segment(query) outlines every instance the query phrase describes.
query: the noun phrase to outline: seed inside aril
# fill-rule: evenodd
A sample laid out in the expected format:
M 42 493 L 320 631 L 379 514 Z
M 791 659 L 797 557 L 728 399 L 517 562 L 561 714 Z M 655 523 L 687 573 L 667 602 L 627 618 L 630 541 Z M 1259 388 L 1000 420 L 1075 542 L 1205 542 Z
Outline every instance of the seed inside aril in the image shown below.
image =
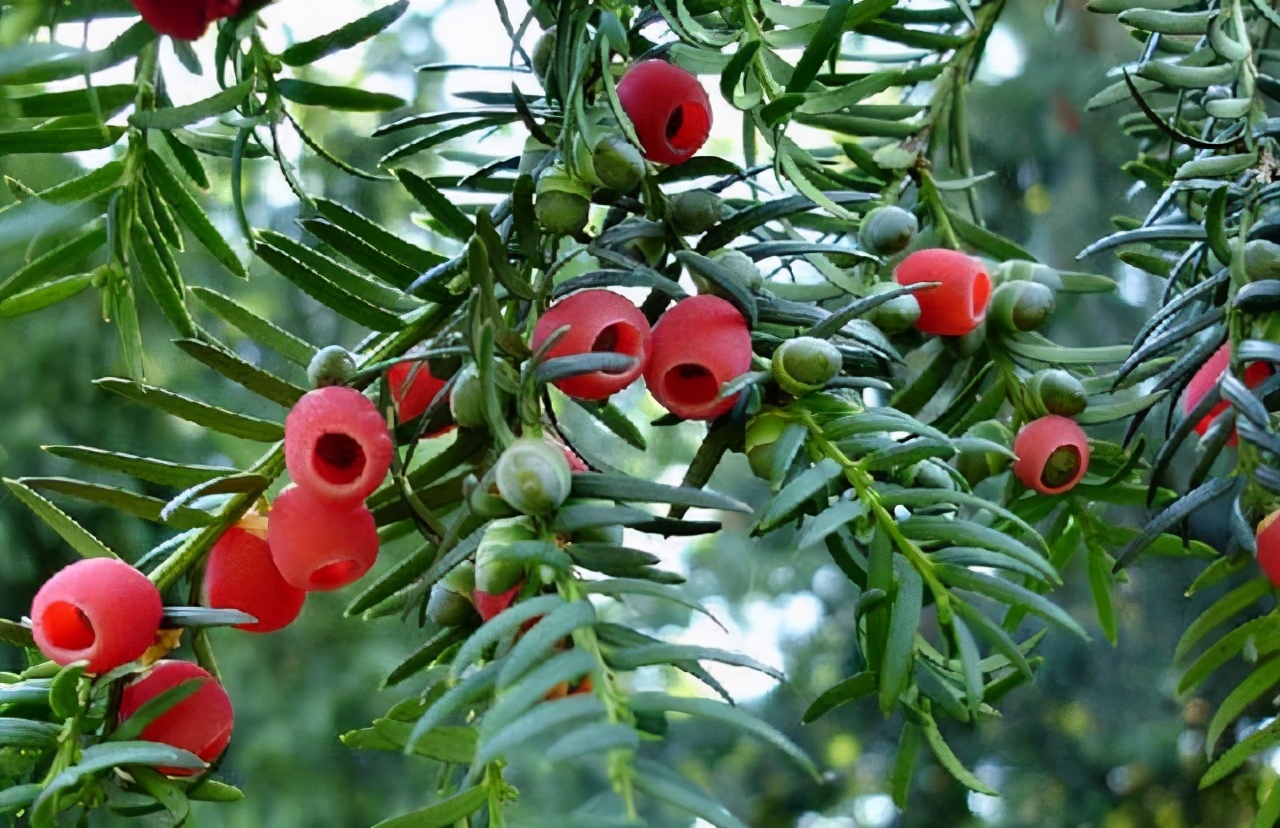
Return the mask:
M 316 443 L 316 453 L 318 458 L 317 471 L 328 482 L 341 485 L 351 483 L 358 479 L 364 470 L 365 462 L 365 454 L 359 443 L 348 435 L 339 433 L 325 433 Z
M 58 647 L 70 650 L 86 649 L 94 644 L 96 635 L 89 618 L 79 607 L 67 602 L 55 602 L 48 607 L 44 615 L 43 623 Z
M 1075 476 L 1080 466 L 1081 458 L 1079 450 L 1073 446 L 1065 446 L 1055 450 L 1050 456 L 1041 474 L 1041 480 L 1047 488 L 1057 488 L 1068 484 Z

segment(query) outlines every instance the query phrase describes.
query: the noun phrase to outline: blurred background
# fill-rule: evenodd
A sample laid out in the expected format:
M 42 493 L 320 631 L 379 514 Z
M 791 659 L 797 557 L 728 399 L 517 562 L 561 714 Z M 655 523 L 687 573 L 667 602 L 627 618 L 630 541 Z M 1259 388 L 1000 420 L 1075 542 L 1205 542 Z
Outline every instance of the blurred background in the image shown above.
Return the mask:
M 1075 828 L 1215 828 L 1245 824 L 1257 801 L 1253 773 L 1271 780 L 1280 760 L 1262 763 L 1238 780 L 1198 794 L 1208 702 L 1174 696 L 1173 643 L 1204 603 L 1182 598 L 1197 567 L 1153 558 L 1135 566 L 1115 597 L 1122 633 L 1114 649 L 1096 629 L 1083 571 L 1069 573 L 1058 600 L 1091 629 L 1091 644 L 1051 633 L 1039 650 L 1048 658 L 1035 683 L 1007 698 L 1003 720 L 975 732 L 954 726 L 945 734 L 963 760 L 1003 797 L 969 795 L 922 755 L 911 809 L 900 814 L 885 789 L 900 722 L 883 720 L 872 704 L 851 704 L 804 728 L 797 723 L 809 702 L 852 669 L 852 588 L 820 549 L 798 549 L 782 534 L 756 542 L 732 521 L 717 541 L 688 544 L 645 536 L 627 542 L 656 551 L 727 628 L 640 601 L 608 617 L 671 638 L 739 650 L 787 672 L 787 685 L 732 667 L 710 669 L 736 698 L 800 743 L 828 771 L 821 785 L 809 780 L 781 754 L 710 723 L 676 722 L 666 743 L 647 746 L 644 753 L 711 789 L 750 825 L 760 828 L 923 828 L 927 826 Z M 1117 296 L 1062 302 L 1049 335 L 1061 342 L 1124 343 L 1149 314 L 1158 284 L 1109 257 L 1076 265 L 1075 252 L 1110 230 L 1109 215 L 1142 211 L 1146 194 L 1132 192 L 1118 169 L 1134 150 L 1116 126 L 1116 109 L 1086 114 L 1081 105 L 1102 85 L 1108 68 L 1136 54 L 1138 46 L 1113 19 L 1085 13 L 1082 0 L 1070 0 L 1057 24 L 1046 0 L 1021 0 L 1012 6 L 993 38 L 970 103 L 976 167 L 997 173 L 980 188 L 989 223 L 1052 265 L 1110 273 L 1122 286 Z M 362 826 L 427 804 L 438 769 L 426 760 L 344 749 L 337 735 L 364 726 L 414 691 L 413 682 L 377 693 L 383 677 L 422 641 L 422 631 L 395 618 L 363 623 L 341 617 L 350 594 L 316 594 L 298 623 L 269 637 L 217 630 L 212 637 L 237 714 L 236 735 L 220 776 L 246 790 L 247 800 L 231 806 L 197 806 L 196 824 L 229 828 Z M 123 403 L 89 382 L 121 371 L 116 339 L 92 290 L 52 312 L 0 322 L 0 476 L 87 474 L 39 451 L 43 444 L 83 444 L 189 462 L 244 465 L 256 459 L 256 448 Z M 485 0 L 415 0 L 410 15 L 367 48 L 325 59 L 307 77 L 400 94 L 421 112 L 464 105 L 453 92 L 510 88 L 507 72 L 414 73 L 412 66 L 446 61 L 505 66 L 509 54 L 495 6 Z M 189 281 L 224 291 L 313 343 L 354 346 L 362 336 L 258 263 L 249 284 L 238 283 L 191 247 L 181 263 Z M 41 581 L 71 560 L 72 552 L 14 499 L 0 495 L 0 617 L 20 618 Z M 344 202 L 406 234 L 428 241 L 400 188 L 342 175 L 289 139 L 309 191 Z M 143 327 L 150 335 L 148 381 L 275 419 L 283 415 L 159 343 L 166 326 L 145 299 Z M 598 766 L 546 768 L 532 757 L 512 776 L 523 795 L 513 825 L 565 813 L 608 787 Z M 374 7 L 374 2 L 324 3 L 282 0 L 264 13 L 270 45 L 281 46 L 326 32 Z M 393 144 L 367 138 L 377 119 L 297 109 L 303 125 L 338 157 L 369 171 Z M 677 481 L 699 440 L 700 427 L 689 423 L 653 441 L 646 455 L 611 441 L 598 447 L 626 469 Z M 298 237 L 296 201 L 271 163 L 253 160 L 247 184 L 252 223 Z M 60 504 L 115 548 L 138 556 L 167 537 L 166 530 L 68 500 Z M 70 158 L 38 156 L 0 158 L 0 171 L 38 190 L 77 172 Z M 471 151 L 514 155 L 524 139 L 512 130 L 414 162 L 427 172 L 449 171 Z M 711 486 L 758 503 L 767 495 L 738 455 L 722 465 Z M 176 103 L 198 100 L 214 90 L 212 78 L 188 76 L 169 53 L 164 62 Z M 238 236 L 226 204 L 228 166 L 212 161 L 211 209 L 230 239 Z M 290 365 L 215 326 L 247 358 L 302 380 Z M 0 273 L 8 273 L 48 239 L 0 246 Z M 734 158 L 737 122 L 723 117 L 709 151 Z M 659 411 L 632 389 L 626 408 L 642 424 Z M 654 828 L 688 828 L 694 823 L 670 813 L 654 813 Z M 1237 678 L 1226 671 L 1201 691 L 1217 700 Z M 668 673 L 641 674 L 645 688 L 689 681 Z M 90 37 L 105 42 L 124 26 L 107 20 Z M 406 552 L 394 543 L 383 550 L 380 573 Z M 0 669 L 20 667 L 16 651 L 0 649 Z M 81 162 L 99 165 L 105 157 L 88 152 Z M 208 64 L 213 38 L 199 45 Z M 1211 515 L 1200 529 L 1213 542 Z M 711 692 L 691 683 L 683 692 Z

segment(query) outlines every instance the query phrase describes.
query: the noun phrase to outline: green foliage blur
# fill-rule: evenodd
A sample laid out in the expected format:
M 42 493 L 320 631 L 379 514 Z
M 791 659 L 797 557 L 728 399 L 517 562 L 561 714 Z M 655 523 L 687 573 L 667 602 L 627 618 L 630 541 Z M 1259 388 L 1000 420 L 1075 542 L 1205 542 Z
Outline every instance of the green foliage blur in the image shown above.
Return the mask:
M 1010 697 L 1003 720 L 976 731 L 946 733 L 962 759 L 1004 798 L 967 794 L 937 767 L 917 775 L 916 807 L 900 815 L 883 789 L 898 729 L 869 704 L 854 704 L 803 728 L 797 723 L 811 700 L 852 670 L 852 587 L 817 550 L 797 549 L 787 534 L 752 542 L 741 525 L 715 542 L 660 548 L 665 567 L 687 573 L 689 595 L 707 602 L 733 634 L 682 613 L 638 603 L 612 620 L 642 618 L 647 627 L 746 652 L 786 670 L 791 682 L 774 687 L 733 668 L 715 674 L 829 769 L 821 785 L 809 781 L 779 754 L 707 722 L 676 722 L 677 738 L 643 754 L 712 789 L 751 825 L 766 828 L 1012 827 L 1221 828 L 1244 824 L 1254 806 L 1252 785 L 1197 792 L 1208 702 L 1176 700 L 1170 658 L 1178 635 L 1203 604 L 1182 598 L 1192 568 L 1153 558 L 1132 569 L 1116 596 L 1122 636 L 1114 649 L 1094 626 L 1089 645 L 1052 633 L 1041 647 L 1049 662 L 1034 684 Z M 298 624 L 263 637 L 222 629 L 211 634 L 237 715 L 235 737 L 220 774 L 249 795 L 237 806 L 197 807 L 195 823 L 212 828 L 359 826 L 423 805 L 437 780 L 425 765 L 395 754 L 349 751 L 337 736 L 366 725 L 412 691 L 411 685 L 375 693 L 385 674 L 422 640 L 414 619 L 361 622 L 343 618 L 344 595 L 312 595 Z M 1076 251 L 1110 230 L 1108 215 L 1142 208 L 1144 193 L 1131 193 L 1118 168 L 1131 152 L 1110 113 L 1084 113 L 1082 103 L 1104 83 L 1104 71 L 1139 48 L 1111 19 L 1091 16 L 1072 0 L 1055 26 L 1052 2 L 1023 0 L 999 27 L 970 104 L 976 167 L 996 173 L 980 190 L 989 223 L 1056 267 L 1072 267 Z M 67 474 L 69 465 L 40 451 L 40 445 L 84 443 L 187 462 L 241 464 L 252 460 L 247 447 L 121 402 L 87 382 L 121 371 L 115 337 L 92 290 L 54 312 L 0 322 L 0 476 Z M 324 71 L 350 79 L 383 72 L 415 85 L 420 110 L 449 106 L 437 80 L 411 71 L 414 65 L 463 57 L 474 32 L 449 29 L 420 11 L 366 49 L 324 64 Z M 0 498 L 0 617 L 20 618 L 39 583 L 72 559 L 72 552 L 17 502 Z M 1115 271 L 1124 301 L 1089 296 L 1065 301 L 1049 334 L 1065 344 L 1126 342 L 1148 314 L 1156 286 L 1107 257 L 1080 266 Z M 223 290 L 311 341 L 354 346 L 359 335 L 282 280 L 257 269 L 246 287 L 208 265 L 195 281 Z M 348 178 L 307 153 L 299 171 L 314 194 L 336 198 L 406 233 L 414 233 L 407 202 L 396 189 Z M 523 795 L 511 824 L 555 826 L 556 814 L 609 789 L 603 777 L 566 778 L 529 763 L 530 771 L 513 779 Z M 149 379 L 177 391 L 201 392 L 219 382 L 215 397 L 236 411 L 281 415 L 169 349 L 150 353 Z M 371 170 L 386 147 L 365 137 L 373 122 L 321 113 L 304 125 L 351 164 Z M 297 209 L 266 162 L 250 162 L 251 219 L 296 237 Z M 693 454 L 701 426 L 689 424 L 645 454 L 601 443 L 615 465 L 656 478 Z M 115 548 L 141 554 L 165 538 L 160 528 L 64 501 L 63 506 Z M 0 171 L 39 189 L 72 175 L 61 158 L 25 155 L 19 163 L 0 157 Z M 758 503 L 767 493 L 736 455 L 720 468 L 710 486 Z M 1059 598 L 1082 622 L 1093 623 L 1086 583 L 1077 567 Z M 467 14 L 446 17 L 497 31 L 497 10 L 480 0 L 465 0 Z M 0 267 L 7 274 L 47 242 L 0 248 Z M 296 370 L 245 343 L 241 355 L 302 382 Z M 645 815 L 656 828 L 688 828 L 687 819 L 657 812 Z M 390 544 L 374 576 L 406 553 L 403 544 Z M 1210 515 L 1195 527 L 1211 544 L 1219 531 Z M 274 17 L 307 12 L 301 0 L 287 0 Z M 1220 697 L 1233 676 L 1223 674 L 1203 692 Z M 158 312 L 145 304 L 144 329 L 161 330 Z M 225 199 L 227 170 L 218 171 L 211 192 Z M 688 678 L 641 674 L 651 687 Z M 188 251 L 182 268 L 201 269 L 201 251 Z M 0 649 L 0 668 L 12 669 L 15 649 Z M 641 422 L 657 411 L 634 405 L 631 416 Z M 217 216 L 233 234 L 228 210 Z

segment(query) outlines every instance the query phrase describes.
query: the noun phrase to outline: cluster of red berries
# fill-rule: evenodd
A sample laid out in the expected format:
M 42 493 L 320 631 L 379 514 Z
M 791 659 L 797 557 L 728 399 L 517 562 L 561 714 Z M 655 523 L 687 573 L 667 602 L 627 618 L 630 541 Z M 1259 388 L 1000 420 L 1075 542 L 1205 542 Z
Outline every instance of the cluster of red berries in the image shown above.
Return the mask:
M 203 36 L 211 23 L 235 15 L 240 9 L 242 0 L 131 0 L 132 5 L 138 10 L 144 20 L 159 33 L 181 40 L 194 41 Z
M 554 332 L 567 326 L 569 331 L 551 346 L 546 355 L 551 358 L 596 352 L 614 352 L 634 358 L 635 364 L 628 370 L 614 373 L 601 371 L 556 381 L 554 385 L 571 397 L 599 401 L 625 388 L 643 374 L 651 394 L 668 411 L 686 420 L 712 420 L 731 410 L 738 396 L 720 397 L 721 386 L 746 372 L 751 368 L 752 348 L 750 333 L 742 314 L 728 301 L 708 294 L 685 298 L 666 311 L 651 330 L 645 315 L 625 298 L 608 290 L 593 289 L 577 292 L 554 304 L 536 324 L 532 345 L 536 351 Z

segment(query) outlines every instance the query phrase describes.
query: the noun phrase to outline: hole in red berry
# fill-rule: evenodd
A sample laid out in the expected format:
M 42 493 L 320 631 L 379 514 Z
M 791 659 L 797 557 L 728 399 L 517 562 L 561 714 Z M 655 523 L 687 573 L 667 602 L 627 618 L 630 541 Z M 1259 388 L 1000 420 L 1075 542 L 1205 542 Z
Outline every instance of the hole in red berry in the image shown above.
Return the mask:
M 594 352 L 610 352 L 615 351 L 619 341 L 619 325 L 613 324 L 603 329 L 596 337 L 590 349 Z
M 591 346 L 591 352 L 610 352 L 622 354 L 638 358 L 642 358 L 642 337 L 640 333 L 634 326 L 622 322 L 618 322 L 607 326 L 597 335 Z M 601 373 L 618 374 L 626 374 L 626 370 L 620 371 L 606 371 Z
M 992 288 L 989 276 L 984 272 L 980 271 L 974 279 L 971 293 L 972 315 L 976 319 L 984 315 L 989 302 Z
M 1079 449 L 1074 446 L 1062 446 L 1051 453 L 1040 476 L 1041 483 L 1048 489 L 1056 489 L 1069 484 L 1074 479 L 1080 468 L 1081 456 Z
M 91 647 L 96 639 L 96 633 L 88 616 L 78 607 L 68 602 L 54 602 L 47 607 L 41 621 L 51 643 L 60 649 L 71 650 L 81 650 Z
M 664 384 L 668 395 L 672 401 L 689 405 L 704 405 L 714 401 L 719 392 L 719 384 L 711 372 L 700 364 L 681 364 L 670 370 L 664 378 Z
M 316 442 L 316 470 L 320 477 L 327 482 L 337 485 L 348 485 L 359 479 L 364 470 L 366 460 L 364 451 L 359 442 L 347 434 L 337 433 L 326 433 Z
M 701 147 L 706 140 L 710 131 L 710 114 L 704 107 L 695 104 L 680 103 L 671 113 L 665 126 L 665 136 L 668 144 L 678 152 L 691 154 Z
M 348 559 L 329 564 L 314 571 L 311 576 L 310 581 L 311 586 L 316 589 L 325 589 L 334 588 L 346 585 L 351 580 L 350 575 L 359 566 L 356 561 Z

